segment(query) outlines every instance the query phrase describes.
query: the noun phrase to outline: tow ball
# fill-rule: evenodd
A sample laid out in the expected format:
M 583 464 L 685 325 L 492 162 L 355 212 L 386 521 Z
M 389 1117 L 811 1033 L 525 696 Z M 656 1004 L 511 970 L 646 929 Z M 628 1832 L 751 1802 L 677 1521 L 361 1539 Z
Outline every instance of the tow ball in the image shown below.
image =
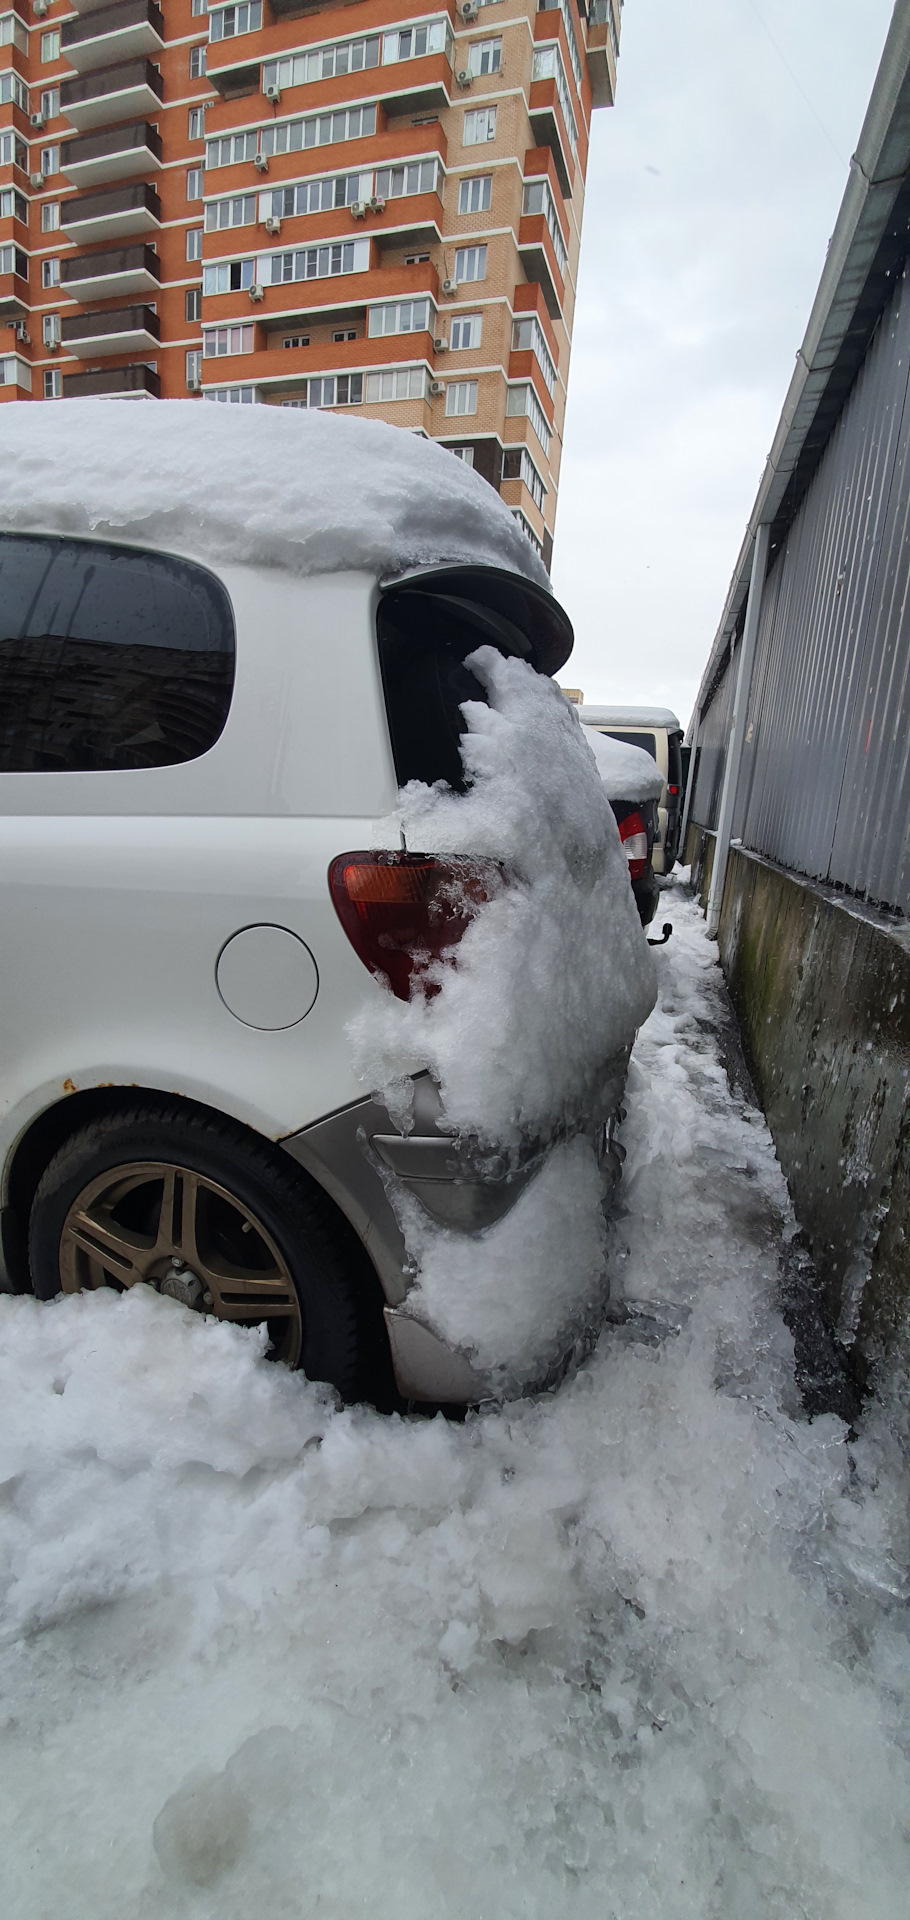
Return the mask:
M 648 938 L 648 944 L 654 947 L 666 944 L 672 934 L 673 930 L 672 923 L 664 923 L 661 936 L 656 939 Z

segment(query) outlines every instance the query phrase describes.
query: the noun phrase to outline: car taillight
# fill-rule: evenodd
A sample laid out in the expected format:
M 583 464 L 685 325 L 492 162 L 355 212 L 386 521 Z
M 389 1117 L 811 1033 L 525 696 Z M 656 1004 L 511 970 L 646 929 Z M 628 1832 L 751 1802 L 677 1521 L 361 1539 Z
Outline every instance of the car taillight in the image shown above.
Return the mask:
M 438 983 L 420 980 L 428 965 L 457 946 L 478 908 L 500 891 L 504 881 L 503 870 L 494 861 L 453 856 L 441 857 L 395 851 L 355 851 L 338 856 L 329 867 L 329 889 L 341 924 L 362 962 L 376 975 L 384 976 L 396 997 L 407 1000 L 415 983 L 429 996 L 439 991 Z
M 644 820 L 639 812 L 633 811 L 625 816 L 619 823 L 619 833 L 628 860 L 630 879 L 640 878 L 645 872 L 648 856 L 648 840 Z

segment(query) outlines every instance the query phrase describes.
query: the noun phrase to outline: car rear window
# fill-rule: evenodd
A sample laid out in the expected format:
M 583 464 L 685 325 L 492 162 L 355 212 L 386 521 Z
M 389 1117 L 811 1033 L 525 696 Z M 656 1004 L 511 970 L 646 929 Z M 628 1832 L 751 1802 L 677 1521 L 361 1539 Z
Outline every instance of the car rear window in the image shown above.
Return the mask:
M 614 740 L 637 747 L 650 754 L 652 758 L 657 759 L 657 748 L 655 735 L 647 732 L 620 731 L 612 728 L 600 728 L 599 730 Z
M 0 771 L 70 771 L 131 770 L 172 765 L 203 755 L 221 735 L 228 713 L 234 683 L 234 623 L 229 599 L 220 582 L 205 569 L 173 557 L 94 541 L 0 534 Z

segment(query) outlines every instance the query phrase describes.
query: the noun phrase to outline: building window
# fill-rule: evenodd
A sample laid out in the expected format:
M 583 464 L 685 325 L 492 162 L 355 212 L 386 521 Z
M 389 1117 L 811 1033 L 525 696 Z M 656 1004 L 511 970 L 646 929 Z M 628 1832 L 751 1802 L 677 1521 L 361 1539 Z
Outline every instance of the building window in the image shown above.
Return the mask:
M 472 75 L 480 76 L 499 72 L 501 68 L 501 58 L 502 42 L 501 37 L 470 44 L 468 59 L 468 70 Z
M 28 207 L 25 197 L 15 189 L 5 188 L 0 193 L 0 218 L 14 217 L 23 223 L 27 223 L 28 213 Z
M 486 278 L 487 245 L 480 245 L 456 249 L 455 259 L 455 278 L 457 283 L 480 281 Z
M 47 289 L 58 287 L 60 281 L 60 258 L 45 258 L 41 264 L 42 288 Z M 0 271 L 9 271 L 2 263 L 7 249 L 1 249 L 0 254 Z
M 0 45 L 14 44 L 24 54 L 28 55 L 29 47 L 29 41 L 28 36 L 21 22 L 10 12 L 0 17 Z
M 494 140 L 496 136 L 496 122 L 497 110 L 495 106 L 467 110 L 464 115 L 463 123 L 462 142 L 464 146 L 472 146 Z
M 258 402 L 258 390 L 253 386 L 237 387 L 213 388 L 204 389 L 203 399 L 218 402 L 248 404 Z
M 60 99 L 59 88 L 52 88 L 42 91 L 40 98 L 40 110 L 45 119 L 49 120 L 58 117 L 60 110 Z
M 549 391 L 553 394 L 556 384 L 556 369 L 548 348 L 539 319 L 534 315 L 514 320 L 512 332 L 512 351 L 532 351 L 537 359 Z
M 203 198 L 204 182 L 204 168 L 196 167 L 188 170 L 186 176 L 186 196 L 188 201 L 197 200 Z
M 428 330 L 430 326 L 431 303 L 425 298 L 392 303 L 371 307 L 369 312 L 368 331 L 370 338 Z
M 453 446 L 449 449 L 451 453 L 465 465 L 473 468 L 474 464 L 474 447 L 470 445 L 463 445 L 461 446 Z M 487 0 L 487 3 L 491 3 L 491 0 Z
M 203 354 L 198 350 L 193 350 L 186 353 L 185 359 L 186 381 L 188 386 L 201 384 Z
M 207 169 L 237 164 L 253 160 L 258 150 L 258 133 L 252 131 L 217 139 L 208 139 L 206 145 L 205 165 Z
M 203 228 L 188 228 L 186 234 L 186 261 L 201 261 L 203 248 Z
M 204 139 L 205 134 L 205 118 L 206 108 L 204 104 L 190 108 L 188 116 L 188 136 L 190 140 Z
M 458 212 L 463 215 L 490 210 L 491 200 L 492 175 L 476 177 L 461 181 L 459 187 Z
M 25 144 L 18 136 L 11 132 L 0 133 L 0 164 L 15 164 L 25 171 L 28 164 L 28 152 Z
M 45 64 L 52 63 L 60 58 L 60 33 L 58 29 L 42 32 L 40 39 L 40 63 Z
M 528 451 L 525 447 L 514 449 L 505 449 L 503 459 L 502 480 L 521 480 L 527 487 L 539 511 L 543 512 L 547 489 Z
M 273 285 L 286 284 L 298 281 L 366 271 L 369 265 L 370 242 L 367 238 L 356 242 L 334 243 L 277 254 L 258 262 L 265 283 Z
M 405 257 L 405 265 L 412 266 L 429 262 L 430 258 L 429 252 L 416 253 Z
M 59 145 L 53 145 L 41 149 L 40 160 L 40 169 L 47 177 L 56 174 L 59 170 Z
M 476 414 L 477 408 L 478 382 L 474 381 L 456 381 L 448 384 L 446 390 L 446 416 Z
M 207 47 L 204 43 L 191 48 L 189 59 L 189 74 L 191 79 L 196 79 L 205 76 L 206 70 Z
M 482 318 L 480 314 L 453 317 L 450 328 L 450 346 L 452 350 L 465 350 L 479 347 L 481 343 Z
M 528 383 L 509 387 L 507 392 L 506 413 L 509 417 L 526 415 L 545 453 L 549 454 L 550 429 L 544 413 L 533 387 Z
M 41 232 L 57 231 L 60 226 L 60 203 L 44 202 L 41 206 Z
M 305 348 L 310 345 L 310 336 L 299 334 L 294 336 L 285 337 L 282 344 L 284 349 L 290 349 Z
M 243 0 L 241 4 L 216 9 L 209 11 L 209 30 L 211 41 L 219 41 L 260 30 L 262 22 L 262 9 L 261 0 Z
M 201 318 L 201 288 L 193 288 L 186 291 L 185 296 L 185 318 L 187 322 L 198 322 Z
M 191 13 L 193 17 L 205 16 L 207 12 L 207 0 L 192 0 Z
M 58 369 L 44 370 L 43 377 L 43 394 L 45 399 L 54 399 L 62 397 L 62 372 Z
M 262 131 L 261 150 L 264 155 L 271 156 L 369 136 L 376 132 L 376 105 L 371 105 L 337 110 L 268 126 Z
M 52 313 L 43 315 L 42 322 L 42 337 L 44 348 L 56 348 L 60 343 L 61 335 L 60 318 L 58 314 Z
M 380 63 L 381 35 L 375 35 L 323 46 L 289 57 L 263 63 L 261 82 L 263 91 L 270 87 L 284 88 L 321 81 L 325 79 L 378 67 Z
M 203 351 L 206 358 L 229 356 L 249 353 L 254 350 L 254 325 L 250 322 L 213 329 L 203 334 Z
M 205 297 L 232 292 L 248 290 L 256 281 L 256 261 L 252 258 L 230 262 L 222 262 L 204 266 L 202 292 Z
M 365 398 L 367 402 L 374 403 L 424 397 L 426 376 L 425 368 L 405 368 L 367 374 L 365 381 Z
M 21 110 L 27 113 L 29 109 L 29 96 L 27 88 L 16 73 L 9 69 L 0 76 L 0 104 L 13 103 L 19 106 Z
M 544 215 L 561 275 L 565 280 L 568 264 L 567 249 L 548 182 L 543 179 L 526 183 L 523 188 L 522 215 Z
M 363 399 L 364 375 L 359 373 L 349 375 L 325 376 L 308 380 L 306 404 L 311 408 L 361 404 Z
M 435 159 L 387 168 L 378 168 L 375 177 L 375 193 L 386 199 L 436 191 L 438 182 L 438 166 Z
M 333 331 L 332 336 L 333 343 L 352 341 L 358 337 L 356 328 L 350 329 L 342 329 Z
M 31 393 L 31 372 L 27 363 L 16 355 L 0 358 L 0 385 L 16 384 Z
M 250 194 L 237 196 L 225 200 L 208 202 L 205 207 L 205 231 L 211 232 L 255 224 L 256 216 L 256 195 Z
M 383 34 L 382 58 L 383 64 L 392 63 L 423 57 L 429 54 L 448 51 L 454 38 L 447 19 L 388 32 Z
M 542 544 L 538 537 L 520 508 L 514 507 L 510 510 L 520 526 L 523 532 L 537 553 L 542 557 L 543 551 Z

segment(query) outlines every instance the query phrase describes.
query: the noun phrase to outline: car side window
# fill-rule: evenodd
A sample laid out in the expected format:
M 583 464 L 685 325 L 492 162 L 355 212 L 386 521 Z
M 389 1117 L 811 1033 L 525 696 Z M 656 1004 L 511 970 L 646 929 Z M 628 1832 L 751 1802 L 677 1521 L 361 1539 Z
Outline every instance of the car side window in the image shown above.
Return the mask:
M 208 570 L 167 555 L 80 539 L 0 534 L 0 772 L 132 770 L 174 765 L 201 756 L 213 746 L 224 728 L 231 700 L 235 666 L 234 622 L 227 591 Z

